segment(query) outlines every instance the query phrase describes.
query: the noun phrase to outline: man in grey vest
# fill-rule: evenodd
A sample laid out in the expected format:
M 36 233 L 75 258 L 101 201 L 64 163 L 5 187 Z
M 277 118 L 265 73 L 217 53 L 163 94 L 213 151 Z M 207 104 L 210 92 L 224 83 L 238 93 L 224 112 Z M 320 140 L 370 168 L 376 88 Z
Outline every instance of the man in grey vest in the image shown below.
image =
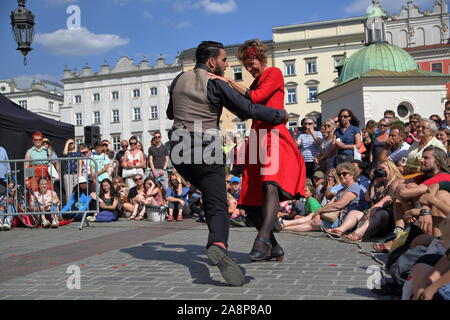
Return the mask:
M 196 56 L 196 65 L 194 69 L 180 74 L 173 82 L 170 89 L 170 100 L 167 112 L 168 119 L 174 120 L 170 155 L 173 165 L 182 176 L 202 192 L 203 208 L 209 231 L 207 247 L 208 257 L 213 264 L 218 266 L 223 278 L 230 284 L 234 286 L 242 286 L 244 282 L 244 277 L 240 268 L 227 254 L 229 231 L 229 217 L 227 207 L 227 201 L 225 177 L 225 161 L 222 149 L 222 136 L 218 127 L 223 106 L 242 119 L 254 119 L 279 124 L 287 122 L 288 116 L 286 111 L 253 104 L 223 81 L 216 79 L 211 81 L 207 72 L 223 76 L 225 70 L 228 66 L 227 57 L 224 47 L 221 43 L 209 41 L 202 43 L 197 47 Z M 210 156 L 206 155 L 213 149 Z

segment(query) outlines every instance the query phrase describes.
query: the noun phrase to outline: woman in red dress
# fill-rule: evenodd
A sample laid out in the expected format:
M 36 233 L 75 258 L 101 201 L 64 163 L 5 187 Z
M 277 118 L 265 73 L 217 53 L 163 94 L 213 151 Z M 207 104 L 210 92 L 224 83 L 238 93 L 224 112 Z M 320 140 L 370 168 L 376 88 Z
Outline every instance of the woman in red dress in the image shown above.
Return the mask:
M 286 200 L 297 199 L 304 196 L 304 187 L 306 179 L 306 171 L 304 160 L 297 147 L 291 135 L 284 124 L 274 125 L 270 123 L 254 120 L 249 140 L 246 146 L 245 160 L 242 179 L 242 187 L 238 203 L 239 207 L 243 209 L 259 231 L 250 254 L 250 260 L 257 261 L 276 259 L 281 262 L 285 253 L 276 240 L 272 231 L 279 208 L 279 203 Z M 254 103 L 268 106 L 277 109 L 284 109 L 284 79 L 281 71 L 274 67 L 267 67 L 267 47 L 258 39 L 246 41 L 238 50 L 237 56 L 247 70 L 255 79 L 249 90 L 231 79 L 221 78 Z M 261 152 L 267 156 L 261 159 Z

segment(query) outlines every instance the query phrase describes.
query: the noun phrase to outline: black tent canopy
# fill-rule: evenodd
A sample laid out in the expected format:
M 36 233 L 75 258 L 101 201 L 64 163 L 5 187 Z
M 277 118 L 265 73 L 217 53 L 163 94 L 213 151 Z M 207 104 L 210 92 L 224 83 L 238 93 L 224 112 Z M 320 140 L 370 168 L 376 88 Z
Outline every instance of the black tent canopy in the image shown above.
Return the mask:
M 0 146 L 5 148 L 10 159 L 24 159 L 26 151 L 33 145 L 31 138 L 32 133 L 39 131 L 52 142 L 53 147 L 59 156 L 61 156 L 65 143 L 68 138 L 74 138 L 74 126 L 70 124 L 65 123 L 50 119 L 22 108 L 0 93 Z

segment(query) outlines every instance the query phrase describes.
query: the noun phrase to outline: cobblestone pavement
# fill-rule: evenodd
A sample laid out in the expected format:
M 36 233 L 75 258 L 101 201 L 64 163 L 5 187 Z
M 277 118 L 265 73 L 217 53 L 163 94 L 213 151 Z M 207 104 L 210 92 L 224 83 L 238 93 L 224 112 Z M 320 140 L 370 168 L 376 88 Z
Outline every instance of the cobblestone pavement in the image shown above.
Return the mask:
M 283 263 L 272 262 L 252 263 L 247 257 L 256 234 L 255 230 L 250 228 L 230 228 L 230 256 L 238 262 L 246 275 L 246 284 L 241 287 L 230 287 L 223 280 L 217 267 L 212 266 L 206 256 L 205 244 L 207 237 L 206 225 L 188 219 L 182 222 L 129 222 L 125 220 L 112 223 L 96 223 L 80 231 L 77 223 L 54 229 L 17 229 L 7 232 L 0 232 L 0 300 L 19 299 L 91 300 L 96 299 L 158 299 L 183 300 L 196 299 L 247 300 L 289 300 L 380 299 L 368 290 L 368 266 L 379 266 L 371 257 L 360 253 L 357 246 L 333 240 L 319 233 L 296 234 L 292 233 L 281 233 L 276 236 L 286 253 Z M 69 266 L 80 267 L 80 289 L 68 289 L 67 281 L 73 274 L 73 269 L 68 273 Z M 363 248 L 369 251 L 370 243 L 363 243 Z

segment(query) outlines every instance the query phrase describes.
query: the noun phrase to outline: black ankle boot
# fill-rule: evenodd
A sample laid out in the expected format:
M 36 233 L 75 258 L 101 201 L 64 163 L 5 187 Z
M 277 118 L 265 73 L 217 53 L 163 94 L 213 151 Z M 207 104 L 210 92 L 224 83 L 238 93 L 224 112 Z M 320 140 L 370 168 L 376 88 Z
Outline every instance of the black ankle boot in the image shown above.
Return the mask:
M 281 246 L 277 244 L 276 246 L 273 246 L 270 252 L 270 254 L 266 259 L 266 261 L 270 261 L 270 260 L 274 259 L 278 262 L 282 262 L 284 258 L 284 252 Z
M 272 246 L 268 241 L 258 236 L 255 240 L 253 247 L 249 255 L 249 258 L 253 261 L 262 261 L 266 259 L 269 257 L 271 252 Z M 258 242 L 264 244 L 264 248 L 262 249 L 256 249 L 256 245 Z

